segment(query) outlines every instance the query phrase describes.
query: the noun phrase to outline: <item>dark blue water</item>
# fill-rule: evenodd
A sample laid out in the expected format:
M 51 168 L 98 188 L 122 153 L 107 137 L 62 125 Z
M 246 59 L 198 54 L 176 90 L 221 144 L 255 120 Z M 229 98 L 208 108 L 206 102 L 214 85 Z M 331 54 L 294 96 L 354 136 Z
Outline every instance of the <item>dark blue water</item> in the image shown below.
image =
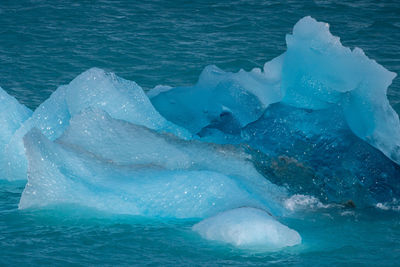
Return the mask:
M 362 48 L 367 55 L 393 72 L 400 73 L 400 4 L 395 1 L 364 1 L 340 3 L 333 1 L 288 1 L 281 3 L 270 1 L 221 1 L 217 4 L 207 1 L 192 2 L 184 1 L 80 1 L 15 1 L 1 0 L 0 5 L 0 86 L 24 104 L 33 109 L 46 99 L 59 85 L 67 83 L 86 69 L 96 66 L 114 72 L 123 77 L 135 81 L 146 90 L 160 84 L 176 86 L 194 84 L 205 65 L 214 64 L 227 71 L 248 70 L 258 67 L 285 51 L 285 35 L 301 17 L 310 15 L 318 20 L 330 23 L 332 33 L 340 37 L 345 46 Z M 121 265 L 263 265 L 271 264 L 292 265 L 398 265 L 400 261 L 400 221 L 399 204 L 395 204 L 388 210 L 369 208 L 356 210 L 337 207 L 310 212 L 299 218 L 286 219 L 285 223 L 298 231 L 303 239 L 303 245 L 277 252 L 258 254 L 203 240 L 190 229 L 194 221 L 161 221 L 132 217 L 120 217 L 88 211 L 78 207 L 55 208 L 42 211 L 19 211 L 17 207 L 24 183 L 0 182 L 0 265 L 34 264 Z M 397 76 L 387 93 L 393 107 L 400 112 L 400 80 Z

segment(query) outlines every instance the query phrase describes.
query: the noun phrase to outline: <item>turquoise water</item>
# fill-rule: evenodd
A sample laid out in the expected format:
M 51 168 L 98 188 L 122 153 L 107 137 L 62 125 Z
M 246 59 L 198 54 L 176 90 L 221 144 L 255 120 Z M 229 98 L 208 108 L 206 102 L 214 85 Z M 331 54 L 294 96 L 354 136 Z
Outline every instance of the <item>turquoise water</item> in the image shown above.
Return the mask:
M 59 207 L 38 211 L 17 211 L 17 205 L 24 184 L 12 183 L 1 183 L 0 242 L 1 252 L 0 265 L 31 264 L 64 265 L 68 264 L 79 265 L 165 265 L 173 266 L 186 265 L 190 266 L 203 265 L 264 265 L 273 264 L 285 266 L 298 265 L 317 265 L 321 266 L 344 265 L 348 266 L 371 265 L 396 266 L 400 260 L 400 225 L 399 216 L 389 211 L 371 210 L 348 210 L 341 208 L 328 209 L 321 212 L 311 212 L 300 218 L 288 219 L 284 222 L 297 230 L 302 236 L 302 245 L 280 251 L 267 253 L 257 253 L 203 240 L 189 229 L 197 221 L 183 220 L 159 221 L 142 218 L 114 216 L 95 212 L 77 207 Z
M 332 33 L 340 37 L 345 46 L 362 48 L 367 55 L 393 72 L 400 73 L 400 5 L 396 1 L 386 2 L 362 1 L 355 3 L 337 3 L 329 1 L 289 1 L 282 4 L 262 1 L 222 1 L 217 4 L 205 1 L 194 3 L 183 1 L 164 2 L 160 1 L 136 2 L 111 1 L 85 2 L 62 1 L 55 3 L 43 1 L 0 1 L 0 86 L 30 108 L 35 108 L 46 99 L 59 85 L 67 83 L 86 69 L 96 66 L 114 72 L 120 76 L 135 81 L 147 90 L 159 84 L 177 86 L 193 84 L 205 65 L 214 64 L 227 71 L 247 70 L 258 67 L 285 51 L 285 36 L 299 19 L 307 15 L 330 23 Z M 303 239 L 302 245 L 276 252 L 256 253 L 204 240 L 190 230 L 196 220 L 157 220 L 125 216 L 115 216 L 75 207 L 55 207 L 45 210 L 20 211 L 16 207 L 25 184 L 21 182 L 0 182 L 0 265 L 32 264 L 121 265 L 265 265 L 269 264 L 294 265 L 397 265 L 400 260 L 400 215 L 397 203 L 388 211 L 374 208 L 351 209 L 340 206 L 304 212 L 302 217 L 287 219 L 283 222 L 300 233 Z M 400 84 L 398 76 L 389 89 L 388 95 L 393 107 L 400 112 Z

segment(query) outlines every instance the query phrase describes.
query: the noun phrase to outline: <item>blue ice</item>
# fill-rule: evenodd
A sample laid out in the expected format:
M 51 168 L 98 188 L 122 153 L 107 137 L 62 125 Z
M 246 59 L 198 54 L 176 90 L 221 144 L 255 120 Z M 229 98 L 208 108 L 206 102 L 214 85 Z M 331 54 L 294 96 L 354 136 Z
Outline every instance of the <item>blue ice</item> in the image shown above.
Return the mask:
M 96 68 L 84 72 L 67 85 L 61 86 L 43 103 L 33 113 L 0 89 L 0 124 L 0 178 L 12 180 L 29 178 L 18 206 L 22 209 L 69 204 L 86 206 L 105 212 L 160 217 L 187 218 L 208 218 L 193 228 L 206 238 L 240 246 L 260 246 L 278 248 L 301 243 L 299 234 L 278 222 L 269 215 L 286 216 L 285 201 L 293 193 L 300 195 L 318 195 L 325 201 L 341 202 L 349 198 L 358 203 L 375 204 L 400 196 L 400 183 L 396 180 L 400 173 L 400 119 L 387 101 L 387 89 L 396 75 L 369 58 L 358 48 L 350 49 L 343 46 L 339 38 L 332 35 L 327 24 L 306 16 L 294 26 L 293 33 L 286 36 L 287 51 L 264 65 L 263 69 L 241 70 L 236 73 L 226 72 L 215 66 L 205 67 L 195 86 L 181 87 L 157 86 L 146 94 L 136 83 Z
M 196 141 L 188 141 L 163 133 L 159 133 L 146 127 L 111 118 L 105 111 L 89 109 L 73 117 L 64 134 L 53 142 L 48 139 L 35 127 L 24 137 L 24 141 L 28 160 L 28 181 L 19 205 L 21 209 L 63 204 L 77 204 L 108 212 L 158 217 L 201 218 L 212 215 L 224 210 L 243 206 L 252 206 L 266 209 L 275 214 L 282 214 L 286 190 L 269 182 L 266 178 L 260 175 L 249 160 L 249 155 L 242 150 L 232 146 L 209 144 Z
M 265 64 L 263 71 L 256 69 L 250 72 L 227 73 L 213 66 L 207 67 L 200 76 L 198 83 L 192 87 L 177 87 L 151 94 L 151 101 L 160 113 L 169 120 L 187 128 L 193 133 L 200 133 L 203 128 L 215 128 L 226 133 L 237 134 L 247 125 L 258 120 L 273 103 L 282 103 L 300 110 L 308 109 L 316 111 L 329 109 L 343 113 L 343 119 L 354 134 L 379 150 L 396 163 L 400 163 L 400 124 L 398 116 L 390 105 L 386 95 L 388 87 L 396 75 L 366 56 L 360 48 L 350 49 L 342 46 L 339 38 L 330 34 L 328 23 L 318 22 L 310 17 L 304 17 L 294 26 L 293 33 L 286 36 L 287 49 L 285 53 Z
M 31 115 L 32 111 L 27 108 L 23 105 L 18 102 L 15 98 L 9 95 L 0 87 L 0 123 L 1 127 L 0 134 L 0 179 L 7 179 L 7 174 L 5 171 L 8 161 L 5 151 L 7 147 L 10 140 L 14 134 L 21 126 Z
M 158 89 L 151 93 L 151 101 L 163 116 L 195 133 L 198 138 L 207 142 L 235 144 L 245 143 L 267 155 L 267 160 L 262 159 L 260 165 L 266 175 L 275 182 L 289 185 L 295 193 L 310 193 L 322 196 L 324 200 L 341 202 L 352 199 L 359 204 L 367 205 L 392 199 L 400 196 L 400 187 L 396 177 L 400 175 L 399 161 L 400 149 L 400 128 L 399 117 L 390 105 L 386 95 L 388 87 L 396 75 L 366 56 L 360 48 L 349 49 L 343 46 L 338 38 L 330 33 L 328 24 L 317 21 L 310 17 L 305 17 L 294 26 L 293 33 L 286 36 L 287 51 L 271 61 L 265 64 L 263 71 L 256 69 L 250 72 L 226 73 L 211 67 L 205 69 L 195 87 Z M 226 95 L 231 105 L 222 105 L 220 100 L 208 91 Z M 252 82 L 256 77 L 262 77 L 263 88 Z M 203 109 L 207 104 L 218 108 L 212 113 Z M 205 104 L 190 105 L 192 97 Z M 209 75 L 211 69 L 218 74 Z M 241 84 L 235 82 L 240 77 Z
M 94 68 L 83 73 L 77 77 L 67 85 L 61 86 L 43 103 L 37 108 L 29 119 L 10 136 L 5 134 L 2 137 L 7 144 L 4 154 L 3 167 L 5 179 L 11 180 L 26 179 L 27 164 L 22 139 L 27 132 L 34 127 L 40 130 L 45 136 L 51 140 L 55 139 L 61 135 L 69 124 L 70 117 L 89 107 L 96 108 L 100 108 L 109 113 L 112 117 L 148 127 L 148 128 L 171 133 L 183 138 L 191 138 L 188 131 L 171 123 L 162 117 L 154 108 L 144 92 L 135 82 L 129 81 L 121 78 L 112 73 L 108 73 L 100 69 Z M 12 123 L 11 120 L 4 125 Z

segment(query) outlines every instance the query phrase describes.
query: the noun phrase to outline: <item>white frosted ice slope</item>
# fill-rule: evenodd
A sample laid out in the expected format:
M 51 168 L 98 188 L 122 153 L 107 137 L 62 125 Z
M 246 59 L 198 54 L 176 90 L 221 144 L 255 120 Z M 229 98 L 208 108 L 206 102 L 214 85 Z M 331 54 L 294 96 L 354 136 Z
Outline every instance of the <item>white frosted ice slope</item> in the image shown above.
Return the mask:
M 101 69 L 93 68 L 78 76 L 69 84 L 64 86 L 60 86 L 50 97 L 35 110 L 33 114 L 15 133 L 8 141 L 5 151 L 5 156 L 9 160 L 6 162 L 2 161 L 5 173 L 5 177 L 10 180 L 21 179 L 26 179 L 27 164 L 22 141 L 23 136 L 31 129 L 35 127 L 41 131 L 48 139 L 53 140 L 60 136 L 68 125 L 71 117 L 89 107 L 95 108 L 99 108 L 106 111 L 114 118 L 125 120 L 140 125 L 153 129 L 172 133 L 183 138 L 189 138 L 190 134 L 186 130 L 175 125 L 164 119 L 154 108 L 142 89 L 134 82 L 123 79 L 112 73 L 107 73 Z
M 265 208 L 275 214 L 281 214 L 283 210 L 283 200 L 287 193 L 284 189 L 271 183 L 256 171 L 249 159 L 249 155 L 239 149 L 229 146 L 202 143 L 197 141 L 186 141 L 169 134 L 158 133 L 148 128 L 112 118 L 104 111 L 89 109 L 71 119 L 69 127 L 61 137 L 54 142 L 50 141 L 38 130 L 34 128 L 24 137 L 24 141 L 29 164 L 28 181 L 19 205 L 20 209 L 63 204 L 77 204 L 112 213 L 132 214 L 159 217 L 175 217 L 179 218 L 198 217 L 202 218 L 229 209 L 245 205 Z

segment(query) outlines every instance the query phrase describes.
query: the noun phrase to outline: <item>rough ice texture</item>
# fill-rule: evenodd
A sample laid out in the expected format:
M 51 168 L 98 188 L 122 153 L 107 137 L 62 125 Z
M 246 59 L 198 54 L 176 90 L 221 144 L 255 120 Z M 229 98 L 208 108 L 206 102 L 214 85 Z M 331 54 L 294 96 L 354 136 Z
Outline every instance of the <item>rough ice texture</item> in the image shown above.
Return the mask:
M 205 239 L 218 241 L 231 244 L 237 247 L 258 250 L 274 250 L 296 245 L 301 244 L 301 236 L 295 231 L 280 223 L 269 214 L 263 210 L 247 207 L 243 207 L 220 213 L 210 218 L 204 220 L 193 226 L 193 230 L 199 233 Z
M 265 208 L 276 214 L 283 214 L 282 202 L 287 192 L 282 188 L 274 185 L 258 173 L 249 160 L 249 155 L 239 149 L 233 147 L 202 143 L 197 141 L 185 141 L 174 136 L 157 132 L 146 127 L 111 118 L 105 111 L 89 109 L 73 117 L 63 135 L 54 142 L 50 141 L 37 129 L 32 130 L 23 138 L 29 163 L 28 182 L 22 195 L 19 207 L 24 208 L 64 204 L 77 204 L 112 213 L 120 213 L 159 217 L 172 217 L 183 218 L 198 217 L 202 218 L 225 210 L 245 205 Z
M 151 93 L 151 101 L 160 113 L 169 120 L 187 128 L 193 133 L 198 133 L 206 127 L 216 128 L 225 133 L 237 133 L 246 125 L 259 119 L 270 104 L 281 102 L 296 108 L 312 110 L 334 109 L 343 112 L 343 119 L 355 135 L 377 148 L 396 163 L 400 164 L 400 125 L 398 116 L 389 104 L 386 94 L 387 89 L 396 75 L 369 58 L 358 47 L 353 50 L 342 46 L 338 37 L 331 35 L 328 24 L 317 21 L 310 17 L 305 17 L 294 26 L 293 33 L 286 36 L 287 52 L 265 64 L 263 72 L 257 69 L 250 72 L 226 73 L 213 66 L 208 67 L 204 70 L 195 86 L 174 88 L 167 91 L 157 90 L 158 94 Z
M 4 165 L 5 175 L 6 179 L 26 179 L 27 164 L 22 141 L 23 136 L 31 129 L 35 127 L 41 131 L 48 139 L 53 140 L 60 136 L 68 125 L 71 117 L 76 114 L 89 107 L 95 108 L 99 108 L 106 111 L 114 118 L 125 120 L 136 124 L 145 126 L 151 129 L 168 132 L 184 138 L 189 138 L 190 134 L 186 130 L 175 125 L 164 119 L 154 108 L 142 89 L 134 82 L 122 79 L 111 73 L 107 73 L 100 69 L 94 68 L 83 73 L 74 79 L 70 84 L 60 87 L 52 94 L 50 98 L 43 103 L 36 109 L 31 118 L 24 123 L 9 140 L 5 152 L 7 160 Z
M 328 24 L 316 21 L 310 17 L 305 17 L 294 26 L 293 34 L 286 37 L 287 46 L 282 71 L 282 90 L 284 94 L 284 102 L 296 107 L 313 109 L 315 110 L 328 108 L 337 104 L 343 111 L 347 123 L 353 132 L 359 137 L 377 148 L 394 161 L 400 164 L 400 126 L 399 117 L 390 105 L 386 95 L 388 87 L 396 76 L 396 74 L 387 70 L 375 61 L 368 58 L 361 49 L 357 48 L 353 50 L 343 47 L 338 37 L 331 35 Z
M 397 178 L 400 174 L 399 162 L 400 125 L 398 116 L 389 104 L 386 94 L 387 89 L 396 75 L 369 58 L 358 47 L 352 50 L 341 45 L 339 38 L 330 34 L 328 24 L 316 21 L 310 17 L 305 17 L 295 25 L 292 34 L 287 35 L 287 51 L 278 57 L 265 64 L 263 71 L 257 69 L 247 73 L 242 71 L 235 74 L 214 71 L 219 75 L 209 75 L 213 67 L 206 68 L 197 85 L 190 88 L 173 88 L 152 96 L 151 100 L 160 113 L 170 120 L 187 128 L 204 141 L 218 143 L 247 143 L 253 148 L 273 157 L 259 160 L 257 164 L 273 182 L 289 185 L 293 193 L 319 195 L 323 200 L 340 202 L 352 199 L 358 204 L 368 204 L 388 201 L 394 197 L 400 196 L 400 185 Z M 201 109 L 204 105 L 191 105 L 191 96 L 218 108 L 220 100 L 212 94 L 198 92 L 209 92 L 202 85 L 212 84 L 208 87 L 225 94 L 236 104 L 235 109 L 221 108 L 211 117 Z M 259 87 L 250 82 L 250 77 L 263 77 L 264 87 Z M 229 92 L 240 89 L 242 96 L 236 101 Z M 238 76 L 247 78 L 240 78 L 243 85 L 237 87 L 233 81 Z M 181 113 L 190 114 L 188 118 L 182 119 Z M 239 119 L 242 114 L 246 114 L 246 120 Z M 229 81 L 229 86 L 220 86 L 221 80 L 224 85 Z M 259 94 L 267 90 L 270 94 Z
M 227 73 L 214 66 L 206 67 L 200 76 L 197 84 L 191 87 L 172 88 L 167 86 L 159 86 L 149 92 L 150 101 L 137 84 L 98 69 L 92 69 L 80 75 L 68 85 L 59 87 L 34 113 L 30 119 L 26 120 L 30 112 L 2 91 L 2 102 L 9 104 L 10 115 L 2 108 L 4 124 L 1 134 L 2 147 L 0 164 L 1 178 L 12 179 L 26 179 L 27 164 L 22 137 L 33 128 L 37 128 L 50 141 L 58 140 L 48 146 L 75 152 L 78 161 L 81 153 L 120 164 L 142 164 L 143 168 L 156 166 L 168 170 L 210 171 L 233 178 L 228 170 L 237 169 L 235 163 L 212 157 L 208 153 L 220 146 L 208 145 L 185 146 L 185 142 L 165 136 L 159 137 L 153 130 L 170 133 L 189 140 L 196 133 L 195 139 L 216 143 L 246 144 L 250 145 L 243 161 L 250 161 L 271 181 L 280 186 L 288 186 L 292 194 L 317 195 L 321 200 L 339 202 L 351 199 L 358 203 L 383 203 L 400 196 L 398 148 L 400 143 L 399 118 L 390 106 L 386 97 L 386 91 L 395 75 L 370 59 L 358 48 L 351 50 L 342 46 L 339 39 L 331 35 L 327 24 L 318 22 L 308 16 L 296 23 L 292 34 L 287 35 L 287 52 L 266 63 L 263 70 L 255 69 L 250 72 Z M 89 108 L 97 113 L 103 110 L 112 118 L 131 123 L 128 128 L 144 126 L 128 133 L 147 146 L 133 142 L 128 135 L 122 134 L 124 126 L 111 136 L 114 126 L 96 124 L 95 118 L 83 117 L 79 114 Z M 210 164 L 218 162 L 225 168 L 211 169 L 196 165 L 190 167 L 192 157 L 202 159 L 203 164 L 208 156 Z M 259 185 L 254 185 L 251 190 L 261 196 L 262 189 L 256 189 Z M 240 181 L 246 181 L 247 174 L 240 172 Z M 75 121 L 68 129 L 72 116 Z M 62 169 L 76 168 L 73 164 Z
M 174 88 L 166 86 L 157 86 L 146 95 L 137 84 L 98 69 L 91 69 L 80 75 L 69 84 L 60 87 L 33 113 L 0 89 L 0 179 L 25 179 L 28 171 L 28 182 L 21 197 L 19 208 L 35 208 L 52 205 L 76 204 L 112 213 L 181 218 L 203 218 L 214 216 L 199 223 L 192 228 L 206 238 L 249 248 L 275 249 L 299 244 L 301 239 L 298 233 L 279 223 L 271 215 L 285 215 L 288 210 L 301 212 L 305 209 L 330 207 L 324 202 L 342 202 L 351 199 L 358 207 L 360 203 L 374 204 L 381 207 L 400 196 L 400 124 L 398 116 L 390 106 L 386 96 L 387 89 L 396 75 L 369 58 L 359 48 L 351 49 L 343 47 L 338 37 L 332 36 L 327 25 L 306 16 L 296 24 L 292 33 L 286 36 L 287 51 L 264 65 L 263 70 L 241 71 L 235 73 L 225 72 L 214 66 L 205 67 L 195 86 Z M 249 146 L 221 145 L 243 143 Z M 293 196 L 288 198 L 287 188 Z
M 8 160 L 7 156 L 5 152 L 6 146 L 11 138 L 17 130 L 31 115 L 32 111 L 27 108 L 23 105 L 18 102 L 15 98 L 9 95 L 0 87 L 0 145 L 0 163 L 2 163 L 0 166 L 0 179 L 7 179 L 7 175 L 4 171 L 7 164 Z

